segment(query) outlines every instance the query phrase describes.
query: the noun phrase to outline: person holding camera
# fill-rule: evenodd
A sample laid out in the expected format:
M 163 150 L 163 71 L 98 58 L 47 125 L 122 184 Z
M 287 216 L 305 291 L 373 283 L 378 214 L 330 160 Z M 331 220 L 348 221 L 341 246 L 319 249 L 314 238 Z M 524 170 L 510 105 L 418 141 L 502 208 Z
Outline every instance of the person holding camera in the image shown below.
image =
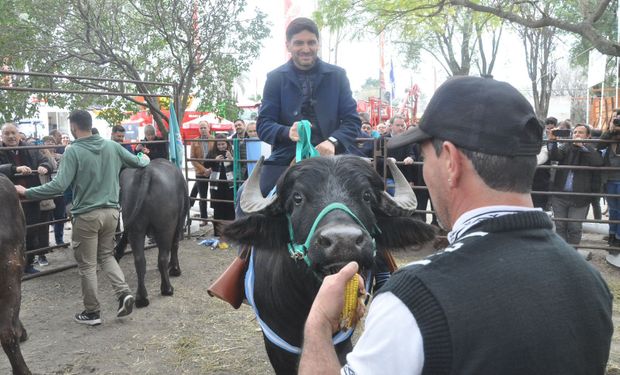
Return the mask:
M 532 187 L 532 191 L 541 191 L 545 192 L 549 191 L 552 179 L 551 173 L 551 169 L 547 168 L 537 168 L 534 175 Z M 545 211 L 549 211 L 549 196 L 544 194 L 531 194 L 534 207 L 540 208 Z M 544 122 L 545 124 L 545 128 L 543 134 L 543 140 L 548 141 L 551 132 L 557 127 L 558 121 L 555 117 L 547 117 Z M 540 153 L 537 156 L 537 165 L 550 165 L 551 161 L 548 156 L 549 146 L 547 142 L 543 142 Z
M 579 124 L 573 129 L 572 142 L 564 142 L 558 145 L 557 139 L 562 136 L 560 129 L 555 129 L 550 133 L 549 156 L 551 160 L 558 161 L 560 166 L 590 166 L 597 167 L 603 165 L 603 158 L 592 144 L 578 141 L 591 138 L 590 126 L 583 124 Z M 553 190 L 559 192 L 590 193 L 597 192 L 600 185 L 600 175 L 590 170 L 576 169 L 558 169 L 555 176 Z M 552 206 L 554 217 L 581 220 L 586 219 L 592 197 L 566 194 L 552 195 Z M 555 221 L 556 231 L 567 243 L 575 246 L 579 244 L 582 236 L 582 221 Z
M 620 194 L 620 149 L 617 143 L 601 142 L 597 148 L 603 152 L 603 165 L 607 167 L 615 167 L 619 170 L 609 170 L 604 172 L 605 189 L 607 194 Z M 620 109 L 615 109 L 615 113 L 607 131 L 602 134 L 600 140 L 614 140 L 620 142 Z M 620 220 L 620 198 L 607 197 L 607 201 L 609 210 L 609 221 Z M 609 223 L 609 233 L 608 242 L 610 246 L 616 247 L 620 247 L 620 224 Z
M 216 159 L 213 161 L 206 161 L 204 166 L 212 171 L 209 176 L 210 182 L 210 188 L 211 206 L 213 209 L 213 219 L 218 220 L 234 220 L 235 216 L 233 200 L 234 196 L 233 185 L 233 161 L 232 148 L 225 136 L 217 133 L 215 147 L 208 152 L 206 159 Z M 224 223 L 216 221 L 213 223 L 214 229 L 214 235 L 219 236 Z

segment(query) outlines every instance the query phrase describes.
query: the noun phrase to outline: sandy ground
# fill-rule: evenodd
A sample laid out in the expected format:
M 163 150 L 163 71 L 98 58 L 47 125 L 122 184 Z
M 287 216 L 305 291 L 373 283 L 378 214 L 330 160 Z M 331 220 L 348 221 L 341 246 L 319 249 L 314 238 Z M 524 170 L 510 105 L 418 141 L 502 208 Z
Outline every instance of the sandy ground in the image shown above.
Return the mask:
M 236 253 L 235 249 L 215 250 L 199 245 L 198 241 L 208 235 L 194 223 L 192 231 L 200 236 L 183 240 L 180 253 L 182 275 L 172 280 L 175 291 L 174 297 L 164 297 L 159 294 L 159 276 L 156 266 L 156 250 L 147 250 L 147 285 L 151 302 L 149 307 L 135 310 L 128 318 L 118 319 L 115 315 L 117 304 L 107 280 L 101 275 L 99 288 L 104 322 L 101 326 L 89 327 L 73 323 L 73 315 L 82 310 L 79 278 L 75 269 L 25 281 L 23 287 L 22 320 L 31 338 L 21 347 L 31 371 L 38 374 L 272 374 L 263 345 L 261 333 L 249 307 L 244 305 L 238 311 L 223 302 L 208 296 L 206 290 L 211 283 L 229 264 Z M 605 251 L 593 251 L 592 264 L 601 271 L 618 301 L 620 297 L 620 271 L 606 264 L 604 260 Z M 620 312 L 617 304 L 614 308 L 614 320 L 616 328 L 609 363 L 610 374 L 620 374 L 620 343 L 619 332 Z M 73 263 L 73 256 L 70 248 L 56 251 L 49 256 L 50 266 Z M 130 286 L 135 291 L 136 279 L 132 256 L 126 256 L 120 261 Z M 400 265 L 421 257 L 425 253 L 402 252 L 394 254 Z M 7 358 L 0 354 L 0 374 L 10 374 L 10 368 Z M 585 236 L 585 241 L 602 244 L 601 235 L 593 234 Z

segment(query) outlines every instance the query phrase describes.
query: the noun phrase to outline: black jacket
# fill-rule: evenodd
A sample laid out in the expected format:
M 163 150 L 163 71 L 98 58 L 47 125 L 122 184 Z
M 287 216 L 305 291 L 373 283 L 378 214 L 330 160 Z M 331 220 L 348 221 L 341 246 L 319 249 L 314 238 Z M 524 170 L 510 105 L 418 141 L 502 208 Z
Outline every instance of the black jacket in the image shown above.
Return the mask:
M 565 144 L 559 145 L 554 141 L 549 144 L 549 158 L 559 162 L 559 165 L 563 165 L 586 166 L 599 167 L 603 165 L 603 159 L 600 153 L 590 144 L 586 144 L 582 147 L 578 147 L 571 144 Z M 601 181 L 600 180 L 600 173 L 595 171 L 574 169 L 576 170 L 572 170 L 574 174 L 572 191 L 582 193 L 593 193 L 600 192 Z M 563 191 L 569 174 L 570 169 L 558 169 L 555 175 L 553 186 L 553 191 Z M 575 196 L 570 199 L 575 201 L 580 200 L 585 204 L 592 199 L 589 197 L 579 197 Z
M 25 165 L 29 167 L 34 171 L 40 166 L 45 167 L 50 175 L 53 171 L 53 165 L 47 156 L 43 155 L 39 149 L 31 149 L 27 150 L 4 150 L 0 151 L 0 172 L 8 177 L 13 183 L 22 184 L 26 187 L 40 186 L 38 175 L 35 173 L 29 176 L 19 177 L 15 176 L 17 167 Z M 28 145 L 20 141 L 19 146 L 28 146 Z M 19 164 L 17 158 L 21 158 L 21 162 Z M 3 142 L 2 147 L 7 147 Z

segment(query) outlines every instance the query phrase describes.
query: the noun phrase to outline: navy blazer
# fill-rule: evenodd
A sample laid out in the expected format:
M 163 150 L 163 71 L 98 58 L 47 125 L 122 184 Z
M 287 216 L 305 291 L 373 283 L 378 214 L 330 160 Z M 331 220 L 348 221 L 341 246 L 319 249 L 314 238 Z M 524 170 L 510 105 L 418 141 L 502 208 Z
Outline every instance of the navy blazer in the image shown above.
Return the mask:
M 259 138 L 272 146 L 272 152 L 266 164 L 281 165 L 288 165 L 295 156 L 295 142 L 291 141 L 288 135 L 289 129 L 294 122 L 303 120 L 301 115 L 302 97 L 302 89 L 292 61 L 292 59 L 268 74 L 264 89 L 261 108 L 257 120 L 257 130 Z M 339 143 L 336 152 L 346 151 L 356 147 L 354 140 L 360 134 L 361 122 L 357 113 L 357 104 L 353 97 L 345 70 L 337 66 L 317 60 L 317 76 L 314 86 L 313 98 L 315 102 L 315 110 L 319 128 L 324 140 L 331 136 L 336 138 Z

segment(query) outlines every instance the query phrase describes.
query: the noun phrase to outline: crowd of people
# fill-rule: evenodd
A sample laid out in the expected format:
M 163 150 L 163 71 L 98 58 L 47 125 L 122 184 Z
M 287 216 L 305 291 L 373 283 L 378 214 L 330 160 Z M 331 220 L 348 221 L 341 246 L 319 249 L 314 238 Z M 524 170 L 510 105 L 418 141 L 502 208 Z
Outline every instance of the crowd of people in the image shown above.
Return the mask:
M 0 151 L 0 172 L 8 177 L 17 185 L 22 185 L 28 188 L 42 185 L 55 179 L 66 150 L 71 144 L 71 137 L 55 128 L 48 135 L 41 137 L 29 136 L 19 131 L 16 125 L 12 123 L 5 123 L 0 129 L 0 136 L 1 146 L 8 148 Z M 70 211 L 73 206 L 72 190 L 68 187 L 63 193 L 51 198 L 38 201 L 24 201 L 22 205 L 28 225 L 54 221 L 53 224 L 36 226 L 29 229 L 26 244 L 26 250 L 32 253 L 27 256 L 27 264 L 24 271 L 27 275 L 40 272 L 41 268 L 50 265 L 46 254 L 58 247 L 68 246 L 64 236 L 64 231 L 71 228 L 71 224 L 66 222 L 71 215 Z M 156 134 L 155 128 L 151 125 L 145 126 L 144 131 L 145 137 L 134 147 L 125 141 L 125 130 L 123 126 L 117 125 L 112 128 L 111 139 L 133 154 L 146 154 L 151 159 L 163 158 L 168 159 L 168 146 L 166 142 L 156 143 L 147 143 L 155 141 L 165 141 Z M 54 244 L 50 244 L 49 235 L 50 226 L 54 234 Z M 91 126 L 91 135 L 99 134 L 98 130 Z M 50 146 L 46 148 L 34 148 L 27 146 Z M 117 231 L 121 229 L 118 225 Z
M 309 121 L 313 129 L 311 142 L 321 156 L 349 153 L 374 155 L 358 138 L 373 138 L 396 162 L 415 190 L 419 209 L 424 211 L 430 201 L 436 214 L 431 220 L 447 232 L 448 247 L 426 259 L 406 266 L 383 283 L 370 305 L 364 332 L 341 369 L 331 338 L 339 326 L 346 283 L 355 275 L 358 266 L 352 262 L 324 280 L 306 322 L 299 373 L 414 373 L 539 374 L 562 373 L 604 374 L 613 331 L 611 294 L 602 276 L 575 251 L 581 239 L 581 227 L 591 205 L 600 201 L 593 193 L 620 194 L 620 171 L 597 171 L 602 166 L 619 167 L 620 109 L 598 143 L 590 141 L 595 133 L 590 126 L 547 118 L 544 123 L 537 118 L 529 102 L 512 86 L 489 78 L 461 77 L 448 80 L 433 95 L 419 124 L 406 124 L 406 118 L 397 115 L 375 127 L 357 112 L 345 70 L 318 59 L 319 33 L 317 25 L 307 18 L 296 18 L 286 28 L 286 45 L 292 59 L 268 74 L 257 123 L 234 120 L 234 135 L 213 134 L 207 121 L 200 123 L 200 136 L 191 142 L 190 158 L 197 177 L 191 197 L 199 201 L 201 226 L 208 221 L 207 201 L 213 209 L 214 235 L 220 234 L 224 222 L 236 218 L 233 196 L 234 184 L 248 178 L 246 142 L 257 137 L 273 146 L 260 178 L 260 189 L 265 196 L 273 191 L 276 182 L 294 159 L 302 119 Z M 119 174 L 122 167 L 144 168 L 152 158 L 168 158 L 166 143 L 145 143 L 160 140 L 152 126 L 145 127 L 145 138 L 135 148 L 125 143 L 125 128 L 113 126 L 111 142 L 97 135 L 87 111 L 73 111 L 68 119 L 75 139 L 71 144 L 56 130 L 39 142 L 51 146 L 46 150 L 19 148 L 38 141 L 21 136 L 13 123 L 1 126 L 2 146 L 11 148 L 0 151 L 0 172 L 12 179 L 21 197 L 28 226 L 66 215 L 62 207 L 70 206 L 72 217 L 72 243 L 82 283 L 84 310 L 73 317 L 76 322 L 89 325 L 101 324 L 101 308 L 97 296 L 97 265 L 108 275 L 118 302 L 117 317 L 132 313 L 134 298 L 113 255 L 113 237 L 119 222 Z M 48 226 L 29 228 L 25 246 L 28 251 L 48 247 Z M 620 200 L 610 196 L 608 200 L 610 220 L 620 220 Z M 609 245 L 620 246 L 620 224 L 609 225 Z M 377 171 L 391 184 L 383 156 L 377 162 Z M 26 272 L 34 272 L 34 256 L 29 254 Z M 55 234 L 56 243 L 63 242 L 61 226 Z M 40 266 L 47 262 L 43 254 L 38 256 Z M 555 224 L 544 211 L 552 210 Z M 426 222 L 426 211 L 419 217 Z
M 255 121 L 247 123 L 241 119 L 237 119 L 233 122 L 235 131 L 232 135 L 212 132 L 210 124 L 205 121 L 199 122 L 199 136 L 191 142 L 189 156 L 196 175 L 196 181 L 190 193 L 192 207 L 198 199 L 200 214 L 195 217 L 201 219 L 200 226 L 204 227 L 208 225 L 208 210 L 209 202 L 213 212 L 212 218 L 214 235 L 218 236 L 226 221 L 234 220 L 235 212 L 233 200 L 234 196 L 234 182 L 239 186 L 248 178 L 247 147 L 253 144 L 258 138 Z M 233 164 L 235 157 L 235 144 L 237 148 L 238 167 L 234 176 L 235 170 Z
M 617 109 L 604 132 L 581 123 L 573 125 L 571 120 L 558 121 L 555 117 L 548 117 L 544 121 L 543 145 L 537 157 L 537 167 L 533 180 L 531 196 L 534 206 L 552 214 L 555 219 L 556 232 L 568 243 L 577 247 L 582 240 L 582 224 L 590 212 L 595 220 L 602 220 L 601 199 L 600 193 L 620 194 L 620 171 L 597 167 L 620 167 L 620 159 L 616 153 L 617 143 L 608 141 L 613 140 L 620 140 L 620 109 Z M 418 143 L 393 149 L 387 149 L 386 155 L 395 159 L 404 175 L 410 181 L 418 199 L 418 217 L 426 222 L 426 213 L 429 197 L 422 171 L 422 165 L 413 162 L 424 162 Z M 413 121 L 406 126 L 404 116 L 396 115 L 384 123 L 378 123 L 374 128 L 364 115 L 360 113 L 361 123 L 361 137 L 366 139 L 358 144 L 358 148 L 369 158 L 381 154 L 387 140 L 417 126 Z M 609 226 L 609 234 L 603 237 L 611 247 L 620 247 L 620 224 L 611 222 Z M 620 220 L 620 200 L 614 196 L 605 198 L 609 212 L 609 221 Z M 377 160 L 377 171 L 383 176 L 385 172 L 382 155 Z M 370 139 L 378 139 L 379 152 L 373 152 Z M 392 180 L 388 170 L 386 181 L 389 193 Z M 583 256 L 589 259 L 591 252 L 579 251 Z M 433 214 L 431 224 L 437 224 L 436 214 Z

